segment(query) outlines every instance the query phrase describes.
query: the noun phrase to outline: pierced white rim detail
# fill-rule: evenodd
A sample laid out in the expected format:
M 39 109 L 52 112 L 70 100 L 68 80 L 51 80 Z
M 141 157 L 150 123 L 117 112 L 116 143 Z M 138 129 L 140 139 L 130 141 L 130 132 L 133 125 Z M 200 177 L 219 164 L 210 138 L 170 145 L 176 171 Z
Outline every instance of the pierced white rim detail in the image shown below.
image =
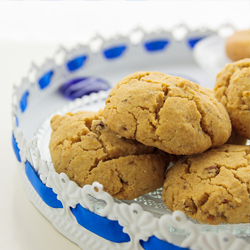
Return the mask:
M 250 245 L 242 239 L 234 237 L 231 233 L 225 232 L 212 233 L 214 232 L 203 233 L 199 232 L 197 225 L 186 219 L 186 216 L 178 210 L 170 215 L 165 214 L 159 218 L 144 210 L 142 206 L 136 203 L 128 204 L 115 202 L 113 198 L 102 189 L 102 185 L 95 183 L 80 188 L 64 174 L 57 174 L 53 169 L 51 165 L 46 159 L 42 157 L 39 145 L 39 133 L 30 140 L 26 140 L 22 130 L 17 125 L 16 117 L 21 121 L 27 118 L 22 114 L 18 105 L 24 91 L 29 89 L 30 99 L 29 106 L 37 104 L 36 95 L 44 98 L 53 92 L 63 79 L 69 79 L 80 75 L 80 71 L 76 72 L 69 72 L 65 71 L 65 61 L 81 52 L 89 49 L 88 45 L 76 48 L 71 51 L 63 51 L 65 54 L 64 64 L 59 65 L 52 59 L 48 59 L 40 68 L 33 64 L 32 69 L 35 75 L 35 80 L 28 77 L 23 78 L 20 85 L 13 87 L 12 106 L 12 123 L 13 133 L 18 146 L 21 160 L 20 172 L 27 195 L 37 208 L 55 227 L 61 233 L 84 249 L 88 247 L 93 250 L 97 249 L 101 250 L 112 249 L 143 249 L 139 243 L 140 240 L 146 240 L 153 235 L 162 240 L 173 242 L 172 236 L 174 232 L 169 231 L 168 226 L 181 230 L 185 230 L 189 232 L 187 237 L 183 241 L 180 246 L 196 250 L 201 249 L 236 250 L 240 249 L 245 250 L 250 249 Z M 122 244 L 110 242 L 92 233 L 79 225 L 69 211 L 69 207 L 73 207 L 79 203 L 87 209 L 111 220 L 117 220 L 124 230 L 130 237 L 131 241 L 127 243 Z M 54 209 L 48 206 L 44 203 L 36 192 L 27 178 L 24 168 L 25 161 L 29 161 L 38 174 L 41 180 L 47 187 L 51 187 L 63 205 L 63 209 Z M 114 45 L 125 40 L 130 47 L 129 38 L 119 37 L 106 41 L 103 38 L 99 53 L 94 53 L 90 52 L 89 56 L 91 59 L 88 65 L 81 71 L 86 72 L 94 67 L 98 67 L 109 64 L 101 59 L 100 60 L 101 49 L 110 44 Z M 73 110 L 80 106 L 94 103 L 98 100 L 102 100 L 106 97 L 108 92 L 99 92 L 76 100 L 68 105 L 59 110 L 65 112 Z M 48 89 L 43 92 L 35 84 L 42 75 L 52 68 L 54 72 L 54 76 L 51 84 Z M 162 37 L 167 31 L 159 31 L 161 32 L 147 34 L 143 31 L 141 41 L 149 37 Z M 102 200 L 106 205 L 102 208 L 97 206 L 93 206 L 94 202 Z M 67 193 L 67 187 L 70 187 L 71 193 L 71 198 L 66 200 L 65 192 Z M 140 225 L 140 221 L 147 221 L 146 224 Z M 139 233 L 135 232 L 135 228 L 140 228 Z M 189 31 L 185 38 L 194 32 Z M 125 57 L 123 62 L 127 62 L 127 57 Z M 197 30 L 196 34 L 201 34 Z M 41 125 L 40 130 L 44 129 Z M 97 187 L 98 192 L 94 191 Z M 218 228 L 225 226 L 219 225 Z

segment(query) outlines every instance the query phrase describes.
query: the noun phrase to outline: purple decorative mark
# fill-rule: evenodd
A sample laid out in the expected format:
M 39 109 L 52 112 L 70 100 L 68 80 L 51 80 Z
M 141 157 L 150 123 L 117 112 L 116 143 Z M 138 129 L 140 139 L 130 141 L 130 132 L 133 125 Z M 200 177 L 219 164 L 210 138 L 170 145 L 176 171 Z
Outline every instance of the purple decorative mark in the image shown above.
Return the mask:
M 80 98 L 85 95 L 88 95 L 94 92 L 98 92 L 102 90 L 108 90 L 110 87 L 108 83 L 104 80 L 99 78 L 93 77 L 83 77 L 85 78 L 80 78 L 74 79 L 69 82 L 68 82 L 61 86 L 60 90 L 63 95 L 67 98 L 71 100 L 73 100 L 77 98 Z

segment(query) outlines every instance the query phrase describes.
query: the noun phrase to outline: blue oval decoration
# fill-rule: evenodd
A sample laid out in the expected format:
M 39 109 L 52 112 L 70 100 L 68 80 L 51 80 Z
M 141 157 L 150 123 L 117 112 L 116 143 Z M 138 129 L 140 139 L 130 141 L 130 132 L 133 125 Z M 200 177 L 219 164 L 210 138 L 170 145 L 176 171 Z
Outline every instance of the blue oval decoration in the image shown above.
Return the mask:
M 44 89 L 45 88 L 50 84 L 52 76 L 53 76 L 53 72 L 52 70 L 48 72 L 43 75 L 38 81 L 38 83 L 40 87 L 40 89 Z
M 109 59 L 113 59 L 119 57 L 125 52 L 126 48 L 126 46 L 124 45 L 119 45 L 121 46 L 117 46 L 110 48 L 109 48 L 103 51 L 105 58 Z
M 18 149 L 18 144 L 17 143 L 13 133 L 12 134 L 12 146 L 15 154 L 18 161 L 21 162 L 20 151 L 19 147 Z
M 156 236 L 150 236 L 147 241 L 140 240 L 140 243 L 144 250 L 154 250 L 159 249 L 176 250 L 189 250 L 189 248 L 183 248 L 175 245 L 166 241 L 158 239 Z
M 157 51 L 165 49 L 169 43 L 169 40 L 163 39 L 164 40 L 159 40 L 151 41 L 144 43 L 144 45 L 147 51 Z
M 207 36 L 203 36 L 201 37 L 197 37 L 191 38 L 187 40 L 188 44 L 192 50 L 194 48 L 195 44 Z
M 27 101 L 29 93 L 27 90 L 23 95 L 21 99 L 19 104 L 20 106 L 21 112 L 24 112 L 26 110 L 28 103 Z
M 77 220 L 78 223 L 85 228 L 90 231 L 105 239 L 116 243 L 121 243 L 128 242 L 131 240 L 130 239 L 129 235 L 123 232 L 123 227 L 119 225 L 118 221 L 113 221 L 106 218 L 98 215 L 84 208 L 79 204 L 77 204 L 75 208 L 71 208 L 71 210 Z
M 83 66 L 86 60 L 87 60 L 87 56 L 86 55 L 82 55 L 82 56 L 77 57 L 72 60 L 68 61 L 68 63 L 66 64 L 69 71 L 74 71 L 78 69 Z
M 68 99 L 73 100 L 77 98 L 80 98 L 84 95 L 89 95 L 89 94 L 94 92 L 98 92 L 102 90 L 108 90 L 110 87 L 108 83 L 104 80 L 99 78 L 93 77 L 84 77 L 82 78 L 78 78 L 71 80 L 71 81 L 64 84 L 60 87 L 60 91 L 63 95 L 65 97 Z
M 63 208 L 63 206 L 60 200 L 57 199 L 57 194 L 53 192 L 52 188 L 50 188 L 43 184 L 42 182 L 33 168 L 31 164 L 27 161 L 26 160 L 25 167 L 25 172 L 30 182 L 38 194 L 45 203 L 49 206 L 53 208 Z

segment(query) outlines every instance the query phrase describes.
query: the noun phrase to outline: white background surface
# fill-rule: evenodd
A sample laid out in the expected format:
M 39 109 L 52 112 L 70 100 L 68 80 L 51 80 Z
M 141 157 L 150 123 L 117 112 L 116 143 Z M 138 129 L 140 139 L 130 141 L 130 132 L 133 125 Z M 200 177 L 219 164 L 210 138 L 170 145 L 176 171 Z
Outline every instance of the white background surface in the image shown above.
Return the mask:
M 250 28 L 250 1 L 238 1 L 132 1 L 79 2 L 81 1 L 59 2 L 0 2 L 0 106 L 1 110 L 0 149 L 0 203 L 0 249 L 7 250 L 43 250 L 64 250 L 68 249 L 75 250 L 80 249 L 57 232 L 53 227 L 36 209 L 29 201 L 22 187 L 13 150 L 11 144 L 11 122 L 10 118 L 11 106 L 11 92 L 12 84 L 19 82 L 21 77 L 27 74 L 31 60 L 39 64 L 47 57 L 52 57 L 55 50 L 60 44 L 70 47 L 79 43 L 85 43 L 98 32 L 107 38 L 117 33 L 126 35 L 137 26 L 141 26 L 147 31 L 151 31 L 160 27 L 168 30 L 181 23 L 186 23 L 191 29 L 203 26 L 215 29 L 229 21 L 238 29 L 245 29 Z

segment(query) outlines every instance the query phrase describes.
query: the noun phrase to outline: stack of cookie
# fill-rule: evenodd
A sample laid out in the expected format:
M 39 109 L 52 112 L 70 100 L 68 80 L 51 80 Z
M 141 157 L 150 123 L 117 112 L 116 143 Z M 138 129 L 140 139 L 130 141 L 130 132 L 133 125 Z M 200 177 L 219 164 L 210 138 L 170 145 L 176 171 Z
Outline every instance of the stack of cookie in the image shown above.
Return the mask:
M 52 132 L 49 147 L 53 164 L 57 173 L 65 172 L 71 180 L 76 182 L 80 187 L 97 181 L 103 185 L 104 190 L 117 199 L 133 199 L 144 194 L 152 191 L 162 186 L 164 181 L 164 173 L 170 161 L 170 156 L 166 153 L 160 150 L 156 150 L 154 147 L 146 146 L 135 140 L 126 139 L 110 129 L 105 123 L 101 110 L 97 113 L 93 112 L 84 112 L 68 113 L 64 116 L 56 115 L 52 118 L 51 123 Z
M 51 123 L 52 132 L 49 147 L 54 168 L 59 173 L 64 172 L 81 187 L 96 181 L 100 182 L 108 193 L 118 199 L 132 199 L 163 186 L 163 201 L 170 210 L 180 210 L 203 223 L 217 224 L 222 222 L 231 223 L 249 222 L 250 214 L 250 151 L 249 146 L 224 144 L 229 140 L 237 143 L 246 144 L 246 138 L 250 139 L 250 58 L 225 66 L 223 71 L 218 74 L 215 91 L 206 89 L 186 79 L 157 72 L 137 72 L 126 77 L 116 84 L 108 97 L 103 111 L 69 113 L 64 116 L 57 115 L 52 118 Z M 177 163 L 165 173 L 171 161 Z M 235 136 L 230 138 L 232 130 L 232 125 Z

